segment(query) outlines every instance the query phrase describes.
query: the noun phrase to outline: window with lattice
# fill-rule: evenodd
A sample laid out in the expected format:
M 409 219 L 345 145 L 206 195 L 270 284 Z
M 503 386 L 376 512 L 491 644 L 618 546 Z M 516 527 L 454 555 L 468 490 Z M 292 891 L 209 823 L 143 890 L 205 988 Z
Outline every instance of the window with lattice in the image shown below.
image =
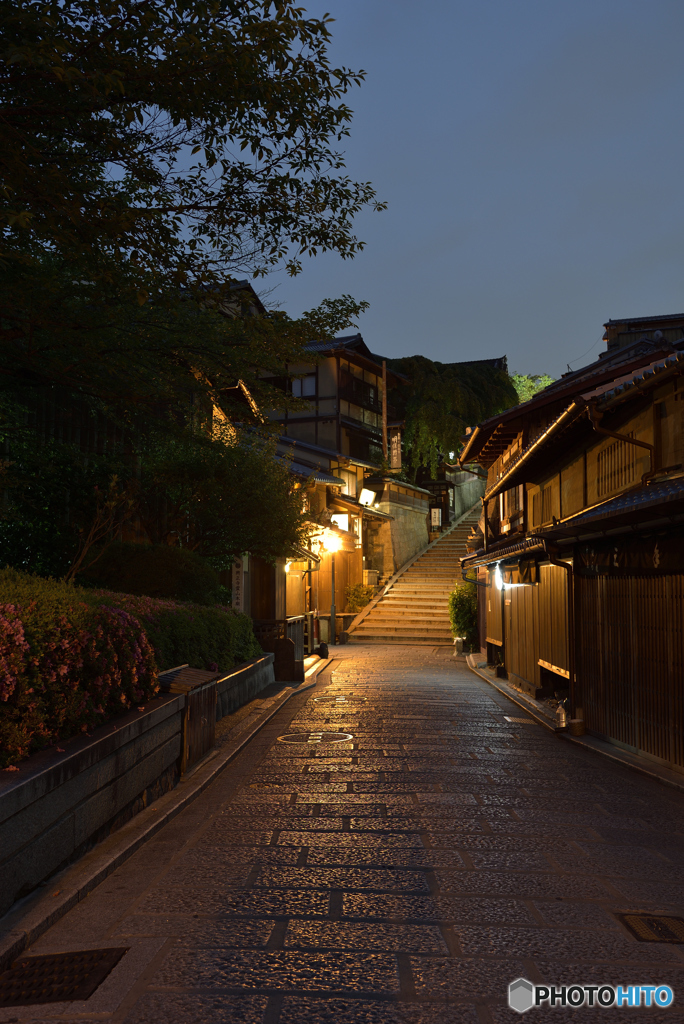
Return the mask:
M 624 441 L 617 440 L 598 453 L 597 464 L 597 476 L 598 496 L 602 497 L 615 491 L 620 490 L 634 482 L 636 474 L 636 450 L 635 446 Z M 628 436 L 629 438 L 634 436 L 632 431 Z

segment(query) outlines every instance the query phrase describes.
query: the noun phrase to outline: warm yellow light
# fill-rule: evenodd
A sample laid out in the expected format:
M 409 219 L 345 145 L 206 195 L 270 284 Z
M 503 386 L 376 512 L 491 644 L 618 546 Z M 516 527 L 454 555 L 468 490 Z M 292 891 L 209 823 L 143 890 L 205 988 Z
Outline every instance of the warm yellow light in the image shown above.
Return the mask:
M 285 565 L 285 573 L 289 573 L 290 568 L 292 563 L 290 562 L 292 561 L 287 561 Z
M 335 533 L 329 530 L 324 537 L 324 545 L 328 552 L 333 553 L 338 551 L 341 546 L 341 538 Z

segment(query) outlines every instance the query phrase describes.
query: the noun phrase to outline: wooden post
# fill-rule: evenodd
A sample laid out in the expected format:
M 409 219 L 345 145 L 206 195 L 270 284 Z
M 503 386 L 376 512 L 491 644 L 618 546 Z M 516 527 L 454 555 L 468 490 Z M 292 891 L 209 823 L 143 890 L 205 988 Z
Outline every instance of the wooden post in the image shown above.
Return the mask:
M 383 456 L 384 461 L 388 462 L 388 444 L 387 421 L 387 385 L 386 360 L 383 360 L 382 365 L 382 434 Z

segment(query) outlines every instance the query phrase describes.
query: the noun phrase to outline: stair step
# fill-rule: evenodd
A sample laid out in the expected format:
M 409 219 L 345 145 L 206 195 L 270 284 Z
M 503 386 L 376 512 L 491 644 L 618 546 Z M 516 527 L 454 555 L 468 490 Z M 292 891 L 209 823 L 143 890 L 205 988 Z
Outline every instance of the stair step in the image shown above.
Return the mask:
M 407 643 L 428 646 L 453 646 L 448 609 L 448 598 L 461 578 L 461 558 L 468 554 L 466 541 L 480 517 L 480 508 L 469 513 L 452 531 L 440 538 L 405 571 L 349 636 L 350 642 L 377 643 Z

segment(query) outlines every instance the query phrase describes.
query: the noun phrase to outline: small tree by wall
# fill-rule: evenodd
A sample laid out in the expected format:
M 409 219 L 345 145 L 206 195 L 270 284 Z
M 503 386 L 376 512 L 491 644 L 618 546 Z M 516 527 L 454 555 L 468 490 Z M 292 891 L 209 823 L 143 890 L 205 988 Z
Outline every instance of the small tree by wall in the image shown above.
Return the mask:
M 449 598 L 449 609 L 452 632 L 454 636 L 463 638 L 464 646 L 472 651 L 479 648 L 478 616 L 477 599 L 477 584 L 468 582 L 464 582 L 453 591 Z

